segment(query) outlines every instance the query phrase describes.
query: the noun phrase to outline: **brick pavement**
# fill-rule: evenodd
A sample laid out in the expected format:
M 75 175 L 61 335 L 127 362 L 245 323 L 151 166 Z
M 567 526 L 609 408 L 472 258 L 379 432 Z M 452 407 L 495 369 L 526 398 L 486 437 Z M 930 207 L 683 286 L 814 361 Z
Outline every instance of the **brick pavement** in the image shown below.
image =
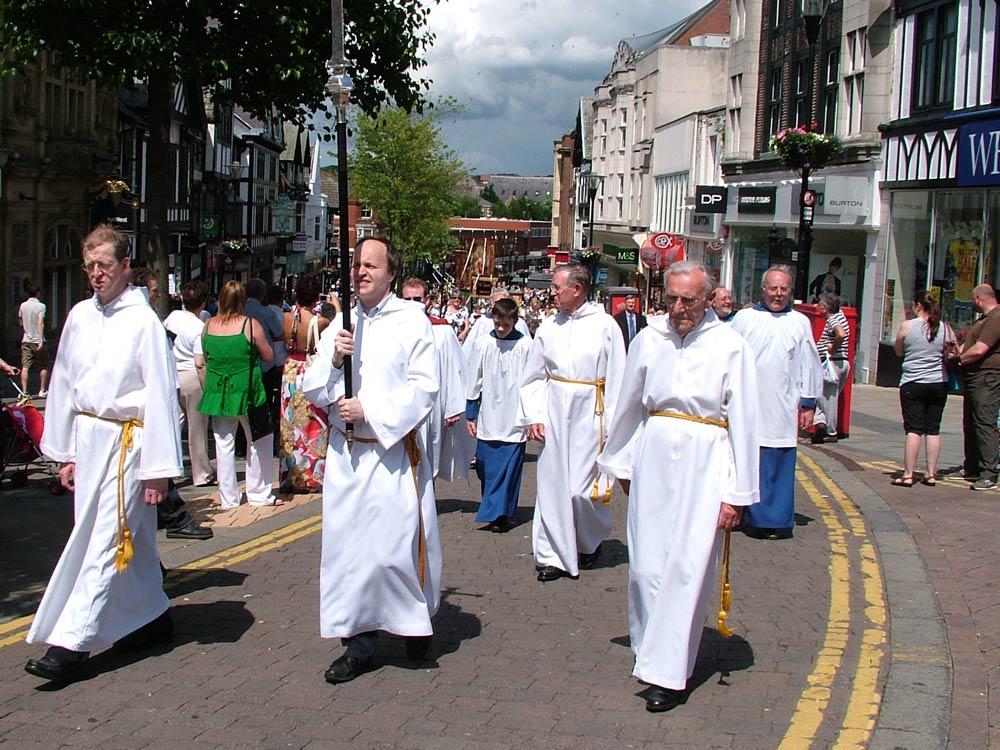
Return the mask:
M 22 643 L 0 648 L 0 666 L 9 677 L 0 684 L 0 744 L 18 748 L 93 745 L 110 748 L 313 747 L 761 747 L 983 748 L 991 744 L 998 724 L 988 691 L 997 673 L 996 589 L 986 572 L 996 556 L 991 520 L 996 493 L 971 493 L 955 481 L 907 490 L 889 487 L 887 473 L 902 451 L 895 390 L 859 388 L 855 393 L 855 425 L 847 442 L 803 451 L 833 482 L 832 489 L 807 472 L 799 489 L 800 525 L 792 542 L 768 543 L 733 537 L 734 639 L 727 641 L 706 629 L 689 703 L 664 716 L 645 713 L 627 647 L 624 507 L 616 496 L 615 537 L 601 569 L 546 586 L 533 581 L 528 523 L 503 536 L 478 531 L 471 517 L 478 491 L 462 482 L 439 487 L 446 590 L 430 661 L 416 667 L 406 661 L 400 640 L 386 637 L 380 645 L 382 668 L 346 686 L 327 686 L 321 673 L 340 648 L 317 637 L 319 534 L 312 533 L 254 557 L 196 573 L 171 589 L 180 636 L 172 650 L 123 663 L 111 654 L 96 658 L 86 681 L 51 693 L 20 669 L 38 649 Z M 164 559 L 174 568 L 293 523 L 309 524 L 319 504 L 299 501 L 248 524 L 218 525 L 215 541 L 163 545 Z M 51 534 L 31 534 L 42 546 L 20 545 L 21 558 L 0 550 L 4 566 L 44 571 L 68 526 L 65 517 L 49 515 Z M 857 689 L 867 662 L 876 700 L 885 693 L 871 740 L 852 746 L 851 739 L 868 737 L 857 710 L 867 694 Z M 869 584 L 879 576 L 884 581 L 889 640 L 886 650 L 878 649 L 879 628 L 872 622 Z M 849 567 L 847 619 L 830 598 L 838 559 Z M 948 406 L 944 466 L 954 465 L 956 408 Z M 2 548 L 31 526 L 0 518 Z M 850 498 L 864 514 L 855 518 L 831 501 L 839 493 Z M 523 515 L 530 517 L 533 466 L 526 470 Z M 877 561 L 881 576 L 859 574 L 866 554 Z M 843 619 L 843 646 L 837 647 L 836 618 Z M 7 595 L 0 612 L 17 615 Z M 806 739 L 788 734 L 807 726 Z M 19 511 L 30 501 L 11 498 Z

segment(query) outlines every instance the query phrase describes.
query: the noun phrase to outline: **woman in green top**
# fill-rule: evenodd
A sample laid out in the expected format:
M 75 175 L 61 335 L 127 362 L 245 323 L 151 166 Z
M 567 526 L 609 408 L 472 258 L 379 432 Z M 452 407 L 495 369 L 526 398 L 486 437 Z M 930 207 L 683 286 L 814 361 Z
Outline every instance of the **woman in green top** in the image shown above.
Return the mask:
M 197 409 L 211 417 L 216 446 L 218 486 L 222 509 L 235 508 L 240 505 L 241 495 L 235 467 L 235 433 L 238 425 L 242 427 L 247 442 L 246 491 L 249 505 L 280 505 L 272 489 L 274 468 L 273 459 L 273 435 L 269 434 L 255 441 L 251 440 L 247 415 L 251 395 L 254 407 L 266 400 L 259 361 L 273 361 L 273 352 L 259 324 L 243 314 L 247 298 L 244 286 L 239 281 L 228 281 L 218 295 L 218 313 L 207 322 L 201 338 L 202 352 L 195 351 L 195 364 L 203 383 L 203 394 Z

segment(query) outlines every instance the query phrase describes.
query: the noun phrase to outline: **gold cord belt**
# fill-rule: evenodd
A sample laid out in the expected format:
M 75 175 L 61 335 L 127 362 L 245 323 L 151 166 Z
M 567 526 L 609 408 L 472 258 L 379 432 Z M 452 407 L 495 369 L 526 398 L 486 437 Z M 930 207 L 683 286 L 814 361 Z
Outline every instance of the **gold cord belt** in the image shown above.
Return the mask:
M 567 383 L 594 386 L 596 391 L 595 400 L 595 409 L 594 414 L 599 417 L 599 453 L 603 450 L 605 441 L 604 420 L 606 379 L 602 378 L 595 380 L 574 379 L 559 376 L 549 373 L 548 376 L 550 380 Z M 591 497 L 592 502 L 602 501 L 605 506 L 610 505 L 612 490 L 612 485 L 610 477 L 606 478 L 605 492 L 601 493 L 599 484 L 601 475 L 599 471 L 595 476 Z
M 696 416 L 678 412 L 650 410 L 649 412 L 650 416 L 665 417 L 672 418 L 720 427 L 724 429 L 728 429 L 728 421 Z
M 426 544 L 424 536 L 424 527 L 421 509 L 421 495 L 418 482 L 417 470 L 422 460 L 421 452 L 416 437 L 415 429 L 406 434 L 403 440 L 404 446 L 409 462 L 416 492 L 418 512 L 418 564 L 419 568 L 418 573 L 419 583 L 423 589 L 425 578 L 426 556 Z M 377 439 L 354 437 L 354 441 L 365 444 L 373 444 L 378 443 Z M 337 431 L 346 438 L 348 434 L 338 427 Z
M 126 420 L 99 416 L 89 412 L 81 412 L 82 415 L 103 421 L 111 422 L 121 425 L 122 429 L 121 448 L 119 454 L 119 458 L 117 478 L 117 547 L 115 559 L 115 568 L 117 572 L 123 572 L 127 567 L 134 554 L 134 550 L 130 530 L 127 524 L 125 496 L 125 482 L 124 471 L 127 454 L 133 447 L 133 436 L 135 427 L 143 427 L 143 422 L 135 419 Z

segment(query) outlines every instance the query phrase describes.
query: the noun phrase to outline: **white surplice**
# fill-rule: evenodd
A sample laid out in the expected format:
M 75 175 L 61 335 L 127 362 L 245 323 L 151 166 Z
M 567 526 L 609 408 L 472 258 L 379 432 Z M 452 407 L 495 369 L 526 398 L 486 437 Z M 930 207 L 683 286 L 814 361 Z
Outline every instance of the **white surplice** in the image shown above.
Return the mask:
M 425 430 L 420 428 L 431 412 L 438 391 L 437 364 L 430 322 L 423 310 L 390 294 L 366 315 L 359 306 L 352 317 L 355 324 L 355 355 L 352 359 L 353 387 L 365 413 L 365 421 L 355 425 L 355 443 L 349 451 L 337 407 L 330 410 L 330 432 L 323 492 L 323 527 L 320 590 L 321 636 L 348 637 L 364 632 L 381 630 L 405 636 L 432 635 L 430 619 L 440 602 L 441 556 L 431 465 L 425 449 Z M 329 407 L 344 395 L 343 369 L 333 367 L 334 339 L 342 324 L 339 316 L 322 334 L 316 360 L 305 372 L 302 388 L 307 398 L 319 407 Z M 422 458 L 414 477 L 403 439 L 415 429 Z M 422 525 L 426 552 L 424 583 L 421 588 L 418 559 Z
M 495 330 L 491 314 L 484 314 L 477 319 L 470 329 L 462 345 L 467 358 L 471 355 L 471 351 L 476 341 L 480 338 L 488 336 Z M 527 323 L 519 316 L 515 323 L 515 329 L 531 340 L 531 335 Z
M 821 364 L 808 318 L 797 311 L 778 313 L 751 308 L 739 310 L 730 324 L 734 330 L 744 337 L 755 354 L 758 373 L 758 391 L 760 422 L 760 445 L 766 447 L 787 448 L 796 446 L 798 433 L 798 413 L 801 398 L 816 399 L 822 392 Z
M 526 442 L 525 426 L 519 421 L 520 405 L 520 384 L 532 342 L 531 337 L 514 331 L 503 339 L 491 336 L 479 338 L 470 352 L 467 391 L 468 400 L 480 402 L 477 424 L 477 439 L 485 441 L 498 441 L 510 443 Z
M 427 443 L 434 477 L 450 481 L 459 476 L 468 477 L 470 461 L 475 452 L 475 440 L 469 436 L 465 424 L 465 366 L 462 348 L 452 327 L 447 324 L 433 324 L 432 328 L 438 364 L 440 389 L 427 425 L 428 433 Z M 450 427 L 444 427 L 444 418 L 459 415 L 459 420 Z
M 758 501 L 758 418 L 754 355 L 744 340 L 709 312 L 701 324 L 682 339 L 671 329 L 666 316 L 649 318 L 649 325 L 632 340 L 615 416 L 599 466 L 611 475 L 631 480 L 627 528 L 629 551 L 629 622 L 631 645 L 636 657 L 633 674 L 647 683 L 682 690 L 693 671 L 712 592 L 716 589 L 715 575 L 723 532 L 717 529 L 721 502 L 743 507 Z M 724 427 L 649 414 L 653 411 L 669 411 L 728 423 L 728 432 Z
M 37 611 L 26 641 L 47 643 L 77 651 L 92 651 L 106 646 L 157 618 L 168 608 L 156 544 L 157 519 L 155 506 L 144 503 L 142 480 L 175 477 L 183 475 L 175 362 L 162 325 L 148 303 L 144 291 L 130 287 L 104 308 L 94 298 L 76 304 L 67 317 L 50 381 L 41 451 L 55 462 L 75 462 L 74 526 Z M 126 514 L 135 554 L 124 571 L 116 572 L 114 562 L 117 543 L 117 480 L 123 427 L 112 420 L 140 420 L 144 426 L 134 428 L 132 449 L 127 453 L 124 467 Z
M 587 302 L 571 315 L 559 313 L 544 320 L 538 328 L 528 356 L 520 389 L 521 425 L 540 423 L 545 425 L 545 439 L 541 446 L 537 467 L 537 495 L 532 531 L 533 552 L 538 565 L 557 567 L 573 576 L 578 575 L 578 554 L 590 554 L 611 532 L 611 509 L 604 504 L 605 492 L 610 489 L 611 478 L 598 475 L 596 460 L 601 449 L 603 434 L 614 414 L 625 363 L 624 341 L 617 323 L 598 303 Z M 595 381 L 605 379 L 603 416 L 596 413 L 597 391 L 596 386 L 553 380 L 550 375 L 575 380 Z M 593 499 L 595 478 L 598 484 L 598 499 Z

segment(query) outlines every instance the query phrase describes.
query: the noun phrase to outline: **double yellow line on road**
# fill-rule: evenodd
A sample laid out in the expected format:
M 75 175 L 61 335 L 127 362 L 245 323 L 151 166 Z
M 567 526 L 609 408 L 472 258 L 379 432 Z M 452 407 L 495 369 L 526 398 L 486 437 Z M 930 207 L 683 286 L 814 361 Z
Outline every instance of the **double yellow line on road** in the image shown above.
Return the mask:
M 282 528 L 229 548 L 219 553 L 206 556 L 184 566 L 170 570 L 165 585 L 168 596 L 172 597 L 198 579 L 209 575 L 215 570 L 249 560 L 259 555 L 282 547 L 315 533 L 321 529 L 321 518 L 318 514 L 309 518 L 292 523 Z M 28 615 L 0 625 L 0 648 L 24 641 L 35 615 Z
M 778 750 L 809 750 L 826 715 L 834 682 L 842 668 L 845 652 L 851 640 L 851 596 L 852 570 L 860 570 L 864 598 L 864 623 L 857 662 L 851 681 L 850 696 L 833 750 L 861 750 L 866 747 L 874 727 L 881 699 L 878 684 L 879 671 L 886 647 L 886 613 L 881 570 L 862 518 L 855 505 L 812 459 L 800 451 L 797 457 L 802 466 L 797 478 L 818 510 L 826 527 L 831 550 L 830 575 L 830 606 L 824 643 L 808 681 L 809 686 L 800 699 Z M 858 564 L 852 564 L 852 540 Z

